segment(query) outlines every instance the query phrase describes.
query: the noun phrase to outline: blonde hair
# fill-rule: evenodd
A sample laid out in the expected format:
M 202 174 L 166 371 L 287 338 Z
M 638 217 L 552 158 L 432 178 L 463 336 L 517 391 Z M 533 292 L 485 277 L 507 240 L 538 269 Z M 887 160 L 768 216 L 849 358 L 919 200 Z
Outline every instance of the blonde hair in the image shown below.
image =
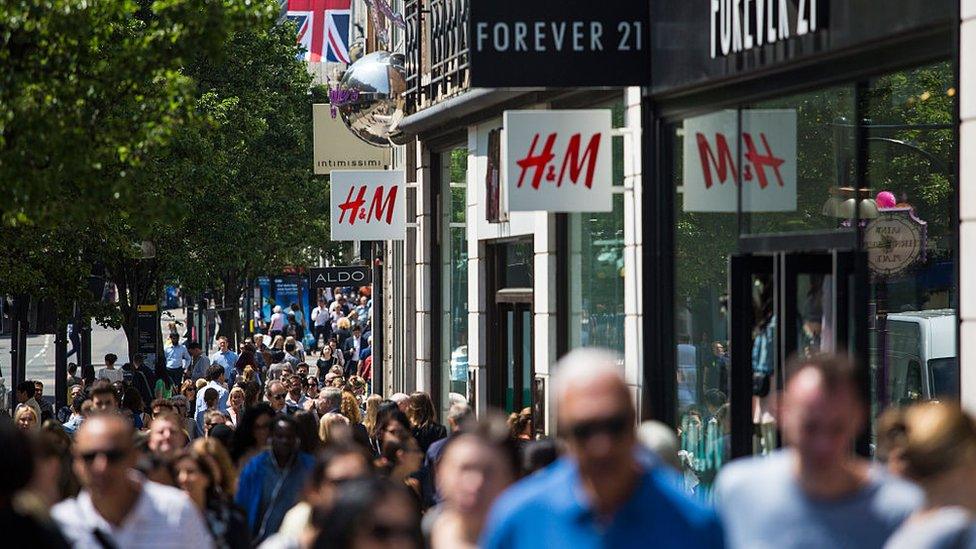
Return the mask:
M 340 409 L 340 413 L 348 419 L 352 424 L 357 424 L 362 422 L 362 414 L 355 396 L 352 392 L 347 391 L 343 391 L 341 396 Z
M 319 425 L 319 437 L 325 446 L 337 442 L 337 437 L 334 430 L 337 425 L 349 426 L 349 419 L 343 415 L 335 412 L 331 412 L 325 414 L 321 419 Z
M 285 341 L 283 336 L 279 335 L 276 335 L 270 347 L 279 350 L 283 350 Z
M 363 421 L 363 423 L 368 433 L 372 433 L 375 427 L 380 403 L 384 400 L 382 396 L 377 394 L 372 394 L 366 400 L 366 416 Z
M 39 428 L 39 418 L 35 410 L 29 406 L 23 405 L 16 409 L 14 417 L 14 421 L 17 422 L 27 413 L 31 414 L 34 418 L 34 422 L 33 429 Z
M 254 368 L 249 365 L 247 367 L 246 365 L 242 374 L 243 379 L 245 382 L 249 382 L 254 381 Z M 235 387 L 235 389 L 240 389 L 239 387 Z M 233 393 L 233 390 L 230 392 Z
M 342 329 L 349 330 L 351 326 L 351 322 L 348 317 L 343 317 L 337 320 L 337 329 Z
M 243 389 L 239 386 L 235 386 L 229 391 L 228 398 L 228 403 L 232 397 L 236 394 L 240 393 L 243 399 L 245 397 L 245 393 Z M 246 370 L 251 367 L 249 365 Z
M 212 438 L 198 438 L 191 443 L 190 447 L 192 451 L 204 456 L 209 460 L 216 477 L 216 482 L 225 494 L 232 497 L 235 492 L 237 480 L 237 475 L 229 454 L 222 443 Z
M 963 464 L 976 462 L 976 422 L 955 403 L 925 402 L 904 409 L 888 410 L 879 423 L 879 441 L 883 451 L 903 462 L 906 477 L 922 483 Z

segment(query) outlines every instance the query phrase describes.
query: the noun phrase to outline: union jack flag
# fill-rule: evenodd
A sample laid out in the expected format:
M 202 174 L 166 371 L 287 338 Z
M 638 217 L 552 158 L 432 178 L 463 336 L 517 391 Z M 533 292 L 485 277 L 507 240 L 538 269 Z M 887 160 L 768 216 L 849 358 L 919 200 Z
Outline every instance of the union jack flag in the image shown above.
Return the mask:
M 338 62 L 349 64 L 349 45 L 351 0 L 289 0 L 286 14 L 289 20 L 294 21 L 298 27 L 297 40 L 305 49 L 304 59 L 309 62 Z

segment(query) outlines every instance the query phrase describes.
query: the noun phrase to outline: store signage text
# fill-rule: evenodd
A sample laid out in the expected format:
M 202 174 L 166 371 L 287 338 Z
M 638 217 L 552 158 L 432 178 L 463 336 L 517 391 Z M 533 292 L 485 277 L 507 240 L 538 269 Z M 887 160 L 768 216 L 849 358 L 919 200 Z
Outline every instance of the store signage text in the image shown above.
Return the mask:
M 631 0 L 492 0 L 480 0 L 469 3 L 470 78 L 472 87 L 560 87 L 648 85 L 650 81 L 650 3 Z
M 505 145 L 504 156 L 505 160 L 510 211 L 548 211 L 552 212 L 597 211 L 610 211 L 612 207 L 611 191 L 612 183 L 610 128 L 610 112 L 606 110 L 586 111 L 508 111 L 504 113 Z
M 816 32 L 822 28 L 825 19 L 824 10 L 828 0 L 710 0 L 710 53 L 712 58 L 720 57 L 749 50 L 788 39 L 792 36 L 798 37 Z M 795 4 L 796 8 L 793 12 L 788 8 Z
M 333 240 L 399 240 L 405 238 L 405 223 L 406 209 L 403 189 L 404 171 L 332 171 L 331 176 L 331 227 Z
M 740 117 L 734 109 L 684 120 L 683 171 L 683 207 L 685 212 L 736 212 L 739 200 L 738 183 L 742 185 L 742 211 L 751 212 L 795 211 L 797 194 L 796 185 L 796 113 L 792 110 L 743 110 Z
M 338 285 L 351 284 L 364 285 L 372 283 L 372 273 L 369 266 L 340 266 L 336 267 L 311 268 L 309 273 L 310 281 L 310 287 L 314 289 L 319 288 L 333 287 Z
M 331 104 L 313 104 L 313 148 L 314 174 L 324 175 L 335 169 L 361 168 L 372 169 L 381 169 L 391 164 L 390 149 L 377 147 L 368 144 L 353 135 L 341 120 L 330 115 L 330 110 L 341 104 L 358 101 L 358 92 L 352 91 L 330 90 Z

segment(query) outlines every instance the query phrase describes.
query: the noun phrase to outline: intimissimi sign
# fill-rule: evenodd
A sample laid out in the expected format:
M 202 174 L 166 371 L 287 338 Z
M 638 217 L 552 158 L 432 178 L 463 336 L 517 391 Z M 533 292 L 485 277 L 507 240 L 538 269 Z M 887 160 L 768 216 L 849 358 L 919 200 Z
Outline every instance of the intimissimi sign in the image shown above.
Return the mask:
M 710 5 L 710 58 L 722 57 L 786 40 L 792 37 L 800 37 L 822 30 L 826 25 L 826 16 L 827 0 L 707 0 Z

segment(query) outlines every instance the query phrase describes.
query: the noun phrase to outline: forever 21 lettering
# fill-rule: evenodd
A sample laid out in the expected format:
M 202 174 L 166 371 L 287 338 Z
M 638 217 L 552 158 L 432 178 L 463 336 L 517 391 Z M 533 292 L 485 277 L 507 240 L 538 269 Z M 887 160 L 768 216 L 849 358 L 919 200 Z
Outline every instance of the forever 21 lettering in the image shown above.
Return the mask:
M 475 47 L 477 51 L 514 52 L 567 52 L 642 51 L 645 46 L 643 42 L 643 21 L 621 21 L 609 29 L 602 21 L 526 21 L 504 22 L 500 21 L 495 23 L 479 22 L 475 25 Z

